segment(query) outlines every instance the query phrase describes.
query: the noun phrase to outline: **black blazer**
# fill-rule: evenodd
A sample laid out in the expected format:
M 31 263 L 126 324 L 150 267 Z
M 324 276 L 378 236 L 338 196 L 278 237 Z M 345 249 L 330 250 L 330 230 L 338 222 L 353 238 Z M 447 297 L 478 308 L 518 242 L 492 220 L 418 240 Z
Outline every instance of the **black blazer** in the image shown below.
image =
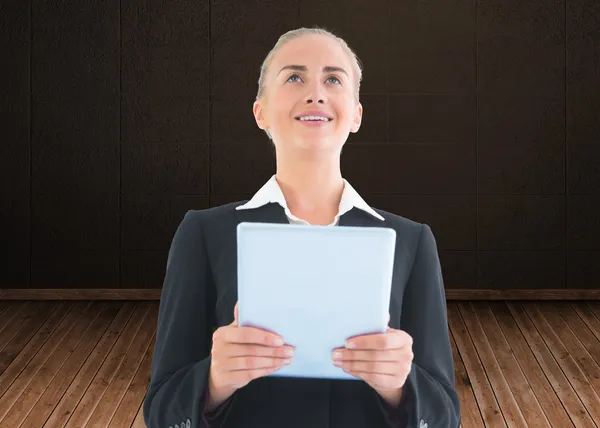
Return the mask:
M 454 371 L 447 319 L 445 293 L 435 239 L 429 226 L 380 210 L 375 210 L 385 218 L 384 222 L 355 207 L 340 218 L 339 226 L 389 227 L 396 230 L 397 239 L 390 306 L 390 327 L 403 330 L 412 336 L 414 358 L 399 411 L 400 422 L 388 419 L 389 407 L 365 381 L 266 377 L 254 380 L 234 394 L 225 409 L 220 428 L 254 427 L 311 428 L 373 428 L 377 427 L 456 428 L 460 425 L 460 405 L 454 382 Z M 243 221 L 256 222 L 289 223 L 281 205 L 273 203 L 252 210 L 234 210 L 245 201 L 202 210 L 192 210 L 187 212 L 174 235 L 168 256 L 159 309 L 156 339 L 152 363 L 150 384 L 143 404 L 144 419 L 149 428 L 206 427 L 203 410 L 210 360 L 212 333 L 214 329 L 232 323 L 234 306 L 237 300 L 237 265 L 236 226 Z

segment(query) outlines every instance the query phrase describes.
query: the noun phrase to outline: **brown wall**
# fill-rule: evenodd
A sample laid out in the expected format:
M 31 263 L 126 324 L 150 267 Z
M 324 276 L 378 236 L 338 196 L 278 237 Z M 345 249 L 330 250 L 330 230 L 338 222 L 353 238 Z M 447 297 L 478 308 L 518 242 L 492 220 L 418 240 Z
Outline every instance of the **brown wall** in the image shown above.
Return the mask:
M 4 246 L 0 276 L 1 288 L 160 288 L 171 238 L 185 211 L 247 198 L 275 171 L 268 140 L 255 124 L 251 113 L 260 63 L 281 33 L 301 26 L 322 25 L 347 39 L 365 65 L 361 99 L 365 109 L 363 128 L 349 140 L 342 159 L 344 174 L 372 205 L 431 225 L 436 236 L 447 288 L 600 288 L 600 50 L 599 3 L 595 0 L 493 0 L 489 1 L 335 0 L 199 0 L 163 1 L 108 0 L 95 2 L 5 1 L 0 16 L 0 81 L 6 85 L 7 95 L 0 98 L 2 139 L 0 146 L 1 233 Z

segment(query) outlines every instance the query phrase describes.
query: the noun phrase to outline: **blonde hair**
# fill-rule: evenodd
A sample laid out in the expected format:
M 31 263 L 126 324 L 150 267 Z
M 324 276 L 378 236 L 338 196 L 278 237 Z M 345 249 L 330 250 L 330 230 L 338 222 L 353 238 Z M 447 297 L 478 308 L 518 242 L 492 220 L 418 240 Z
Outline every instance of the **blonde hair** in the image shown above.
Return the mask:
M 325 29 L 318 27 L 307 28 L 303 27 L 293 30 L 291 30 L 280 36 L 275 45 L 267 55 L 262 64 L 260 70 L 260 75 L 258 81 L 258 91 L 256 96 L 256 100 L 262 98 L 265 92 L 265 81 L 268 69 L 276 52 L 287 42 L 305 35 L 322 35 L 331 37 L 339 43 L 350 59 L 354 77 L 354 86 L 356 103 L 359 101 L 360 84 L 362 80 L 362 63 L 355 53 L 342 38 Z M 271 136 L 267 129 L 265 131 L 270 139 Z

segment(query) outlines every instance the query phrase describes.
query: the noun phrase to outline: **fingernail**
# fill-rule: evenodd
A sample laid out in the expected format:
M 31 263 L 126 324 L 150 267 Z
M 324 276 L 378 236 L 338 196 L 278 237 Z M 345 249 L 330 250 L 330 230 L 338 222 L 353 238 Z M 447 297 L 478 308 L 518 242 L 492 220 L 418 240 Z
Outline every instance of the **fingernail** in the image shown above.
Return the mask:
M 342 358 L 342 356 L 341 352 L 334 352 L 333 354 L 333 358 L 334 360 L 338 360 Z
M 346 348 L 355 348 L 356 345 L 354 344 L 356 343 L 350 342 L 346 342 Z
M 285 349 L 284 353 L 286 356 L 290 356 L 290 357 L 294 356 L 294 350 L 292 349 Z
M 275 340 L 274 338 L 274 343 L 276 346 L 280 346 L 284 345 L 284 340 L 281 338 L 276 338 Z
M 285 365 L 289 365 L 291 362 L 291 360 L 289 359 L 285 359 L 284 362 Z

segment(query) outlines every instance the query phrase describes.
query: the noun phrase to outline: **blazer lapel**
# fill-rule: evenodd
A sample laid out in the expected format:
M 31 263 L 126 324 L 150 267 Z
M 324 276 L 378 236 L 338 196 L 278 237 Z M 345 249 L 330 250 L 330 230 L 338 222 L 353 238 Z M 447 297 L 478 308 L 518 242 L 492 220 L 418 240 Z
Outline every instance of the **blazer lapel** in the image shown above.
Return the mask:
M 370 214 L 358 208 L 354 207 L 352 209 L 341 216 L 339 222 L 339 226 L 347 226 L 370 227 L 386 227 L 388 222 L 380 220 L 374 217 Z
M 251 209 L 234 210 L 239 222 L 250 222 L 273 223 L 289 223 L 288 219 L 282 206 L 277 203 L 270 203 L 260 207 Z
M 239 222 L 254 222 L 290 224 L 283 208 L 277 203 L 271 203 L 254 209 L 234 210 Z M 341 216 L 339 222 L 339 226 L 377 227 L 386 227 L 387 223 L 376 218 L 360 209 L 353 207 L 352 209 Z
M 227 255 L 224 257 L 219 257 L 215 263 L 214 272 L 217 288 L 216 310 L 217 314 L 223 314 L 216 322 L 218 326 L 227 325 L 233 321 L 233 311 L 237 298 L 237 253 L 236 232 L 235 226 L 227 236 L 221 254 Z M 270 203 L 257 208 L 238 210 L 234 209 L 233 221 L 237 221 L 238 224 L 242 222 L 267 223 L 289 223 L 283 208 L 277 203 Z

